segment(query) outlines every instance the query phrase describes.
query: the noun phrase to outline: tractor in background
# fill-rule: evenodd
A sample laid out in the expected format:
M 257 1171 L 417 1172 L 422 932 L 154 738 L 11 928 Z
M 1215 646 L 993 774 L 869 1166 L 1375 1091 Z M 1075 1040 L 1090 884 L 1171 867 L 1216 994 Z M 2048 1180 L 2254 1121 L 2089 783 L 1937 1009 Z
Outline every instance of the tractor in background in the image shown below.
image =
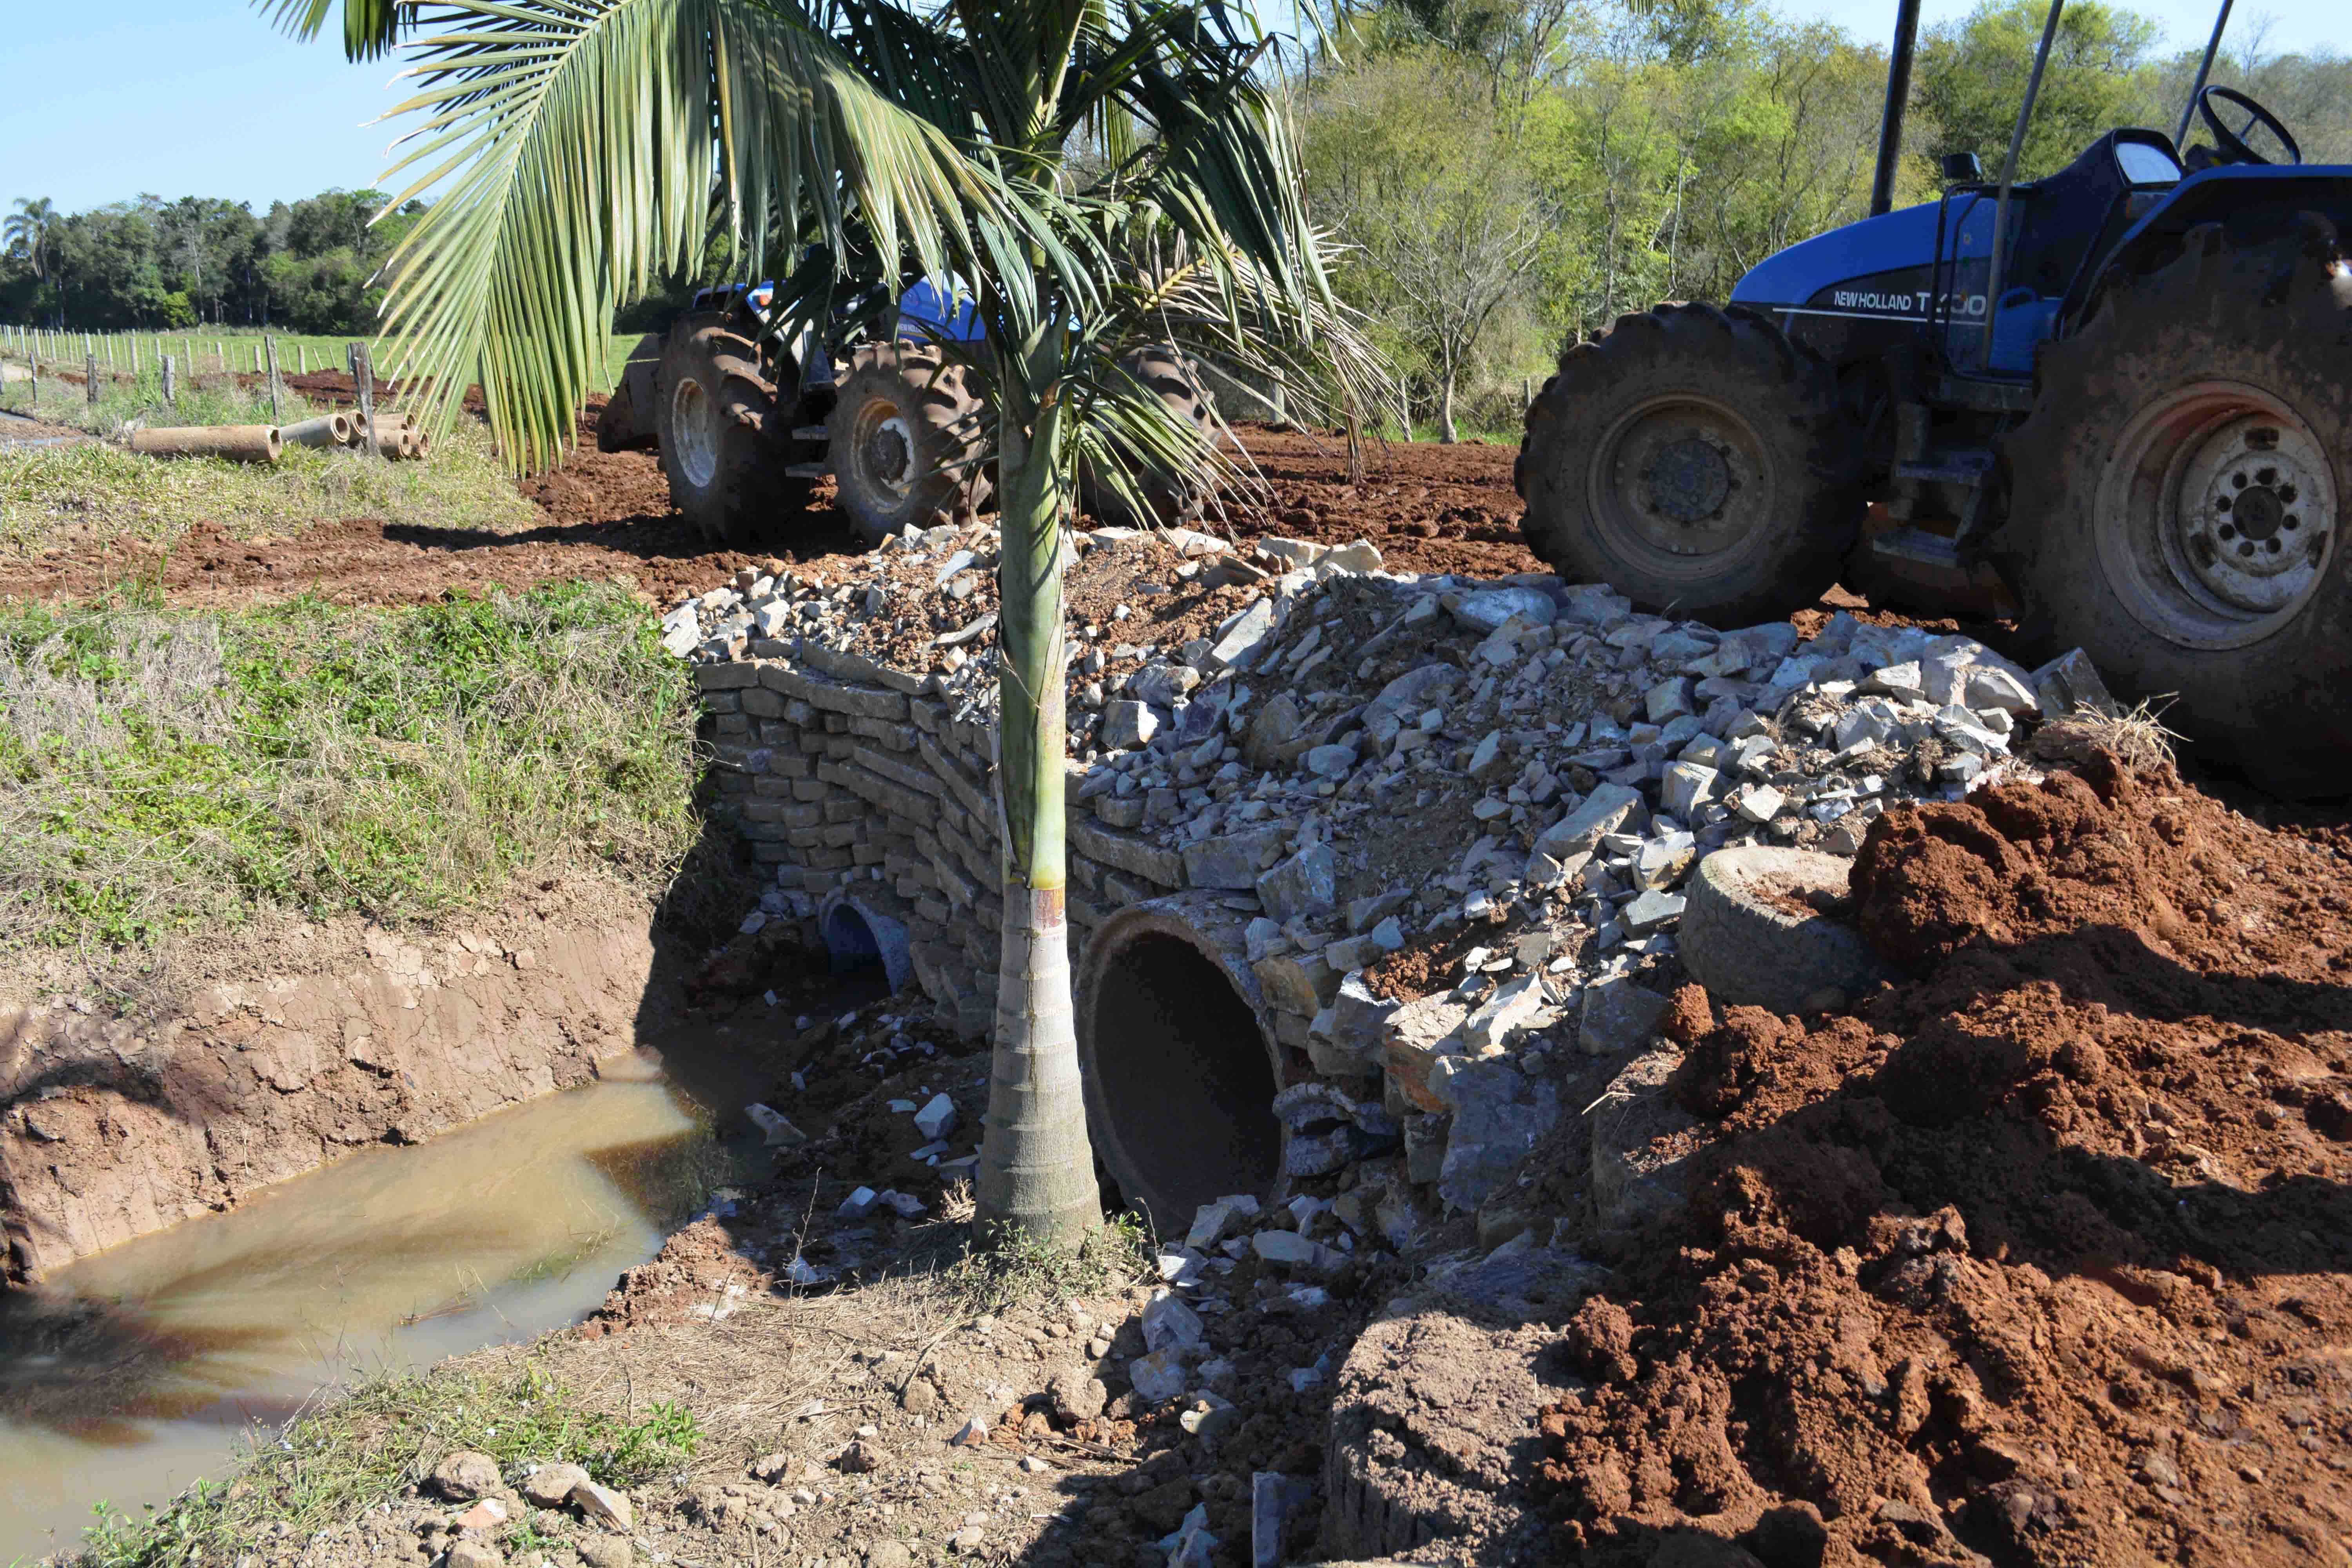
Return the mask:
M 975 516 L 994 492 L 989 411 L 973 375 L 942 344 L 975 351 L 983 341 L 970 303 L 926 279 L 898 298 L 895 331 L 887 340 L 828 344 L 813 329 L 780 335 L 770 329 L 774 283 L 703 289 L 666 332 L 645 335 L 632 351 L 597 428 L 600 450 L 658 448 L 674 506 L 714 542 L 741 543 L 808 506 L 818 478 L 835 479 L 837 502 L 861 542 Z M 1197 482 L 1150 472 L 1138 484 L 1150 514 L 1140 518 L 1108 488 L 1082 478 L 1080 504 L 1099 521 L 1185 523 L 1199 519 L 1207 498 Z M 1195 367 L 1167 345 L 1140 345 L 1120 362 L 1208 437 L 1213 418 Z
M 1917 22 L 1917 0 L 1900 0 L 1870 216 L 1767 258 L 1738 283 L 1728 306 L 1662 305 L 1569 351 L 1529 409 L 1515 474 L 1530 548 L 1572 581 L 1606 581 L 1642 607 L 1731 626 L 1788 616 L 1836 583 L 1929 611 L 2014 610 L 2022 652 L 2037 658 L 2081 646 L 2117 691 L 2161 704 L 2164 723 L 2282 794 L 2341 794 L 2352 788 L 2352 555 L 2340 536 L 2352 479 L 2352 166 L 2305 164 L 2290 129 L 2246 95 L 2208 81 L 2231 7 L 2225 0 L 2179 130 L 2112 129 L 2056 174 L 2020 184 L 2015 167 L 2065 0 L 2053 0 L 2001 174 L 1988 181 L 1974 153 L 1944 158 L 1939 199 L 1890 210 Z M 2183 150 L 2193 116 L 2210 140 Z

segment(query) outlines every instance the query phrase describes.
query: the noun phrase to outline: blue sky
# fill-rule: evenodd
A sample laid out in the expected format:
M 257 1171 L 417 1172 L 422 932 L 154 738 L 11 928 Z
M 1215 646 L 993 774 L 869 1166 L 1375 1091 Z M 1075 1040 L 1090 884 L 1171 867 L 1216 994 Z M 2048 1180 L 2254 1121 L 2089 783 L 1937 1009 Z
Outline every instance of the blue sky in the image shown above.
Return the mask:
M 45 195 L 70 212 L 142 193 L 227 196 L 265 209 L 270 201 L 371 184 L 384 167 L 393 127 L 365 123 L 396 101 L 391 83 L 397 61 L 352 68 L 329 41 L 300 46 L 283 39 L 242 0 L 116 0 L 103 5 L 63 0 L 8 0 L 6 88 L 0 95 L 0 203 Z M 2266 15 L 2273 20 L 2265 46 L 2273 51 L 2327 47 L 2341 32 L 2341 0 L 2240 0 L 2230 37 L 2242 40 L 2251 23 Z M 1891 32 L 1894 0 L 1780 0 L 1785 15 L 1822 17 L 1874 39 Z M 2159 21 L 2176 45 L 2201 44 L 2213 15 L 2206 0 L 2126 0 Z M 1925 0 L 1926 24 L 1967 14 L 1974 0 Z

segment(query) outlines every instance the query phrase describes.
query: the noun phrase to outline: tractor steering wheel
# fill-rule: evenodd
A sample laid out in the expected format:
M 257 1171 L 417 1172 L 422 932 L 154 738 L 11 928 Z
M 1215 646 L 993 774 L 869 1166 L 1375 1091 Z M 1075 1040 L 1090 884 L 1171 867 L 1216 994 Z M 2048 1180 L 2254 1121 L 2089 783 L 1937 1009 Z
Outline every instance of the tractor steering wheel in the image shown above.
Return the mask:
M 2242 139 L 2242 134 L 2259 125 L 2272 132 L 2285 150 L 2284 163 L 2298 164 L 2302 162 L 2299 144 L 2274 114 L 2243 93 L 2230 88 L 2210 84 L 2200 90 L 2195 103 L 2200 115 L 2226 160 L 2243 163 L 2270 164 L 2274 161 L 2256 153 Z M 2246 111 L 2250 117 L 2238 132 L 2231 132 L 2224 122 L 2218 105 L 2228 104 Z

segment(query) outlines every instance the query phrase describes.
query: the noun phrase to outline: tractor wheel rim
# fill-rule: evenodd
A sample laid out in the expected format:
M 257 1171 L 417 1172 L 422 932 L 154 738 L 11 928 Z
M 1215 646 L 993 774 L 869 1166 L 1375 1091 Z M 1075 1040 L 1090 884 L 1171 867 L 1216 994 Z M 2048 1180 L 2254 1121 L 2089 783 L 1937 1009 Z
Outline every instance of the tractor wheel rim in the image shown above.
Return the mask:
M 1588 502 L 1611 544 L 1622 552 L 1643 555 L 1671 574 L 1679 567 L 1696 577 L 1721 569 L 1713 558 L 1742 546 L 1769 514 L 1773 487 L 1762 441 L 1748 421 L 1733 408 L 1701 395 L 1670 394 L 1646 400 L 1622 415 L 1603 436 L 1588 474 Z
M 895 498 L 907 495 L 915 479 L 915 447 L 913 428 L 898 409 L 886 403 L 875 402 L 859 412 L 852 444 L 862 469 L 876 488 Z
M 2098 553 L 2111 586 L 2135 621 L 2177 646 L 2198 649 L 2236 648 L 2259 640 L 2291 622 L 2318 590 L 2333 552 L 2339 516 L 2333 471 L 2324 446 L 2292 407 L 2258 387 L 2215 380 L 2176 389 L 2154 400 L 2127 421 L 2101 477 L 2095 525 Z
M 676 444 L 677 464 L 690 484 L 698 489 L 709 486 L 717 475 L 719 446 L 715 404 L 701 384 L 691 377 L 680 380 L 673 392 L 670 428 Z

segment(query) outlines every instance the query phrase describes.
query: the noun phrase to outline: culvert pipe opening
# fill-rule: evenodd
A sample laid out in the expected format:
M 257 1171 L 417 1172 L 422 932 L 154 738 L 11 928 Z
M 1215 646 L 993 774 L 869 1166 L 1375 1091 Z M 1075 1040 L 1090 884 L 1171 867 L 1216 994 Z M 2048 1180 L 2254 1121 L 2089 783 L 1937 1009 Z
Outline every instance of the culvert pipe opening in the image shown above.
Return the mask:
M 1078 989 L 1076 1027 L 1091 1135 L 1097 1153 L 1129 1203 L 1144 1210 L 1160 1234 L 1181 1236 L 1199 1205 L 1232 1193 L 1270 1196 L 1280 1178 L 1284 1134 L 1270 1105 L 1278 1089 L 1275 1051 L 1254 980 L 1237 952 L 1221 963 L 1222 921 L 1204 931 L 1175 911 L 1134 905 L 1105 923 L 1089 942 Z

